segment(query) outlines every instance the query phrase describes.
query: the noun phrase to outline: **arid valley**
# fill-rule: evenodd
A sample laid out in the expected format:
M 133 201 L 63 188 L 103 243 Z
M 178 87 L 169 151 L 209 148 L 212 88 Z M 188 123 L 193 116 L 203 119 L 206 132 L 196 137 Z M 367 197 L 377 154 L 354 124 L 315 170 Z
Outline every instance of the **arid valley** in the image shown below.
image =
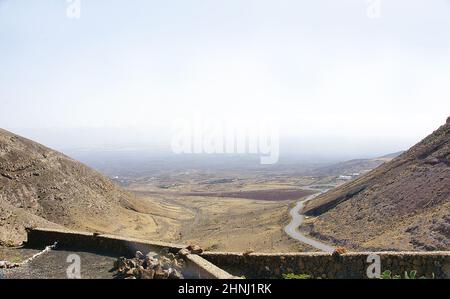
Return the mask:
M 259 274 L 257 264 L 252 263 L 247 272 L 241 261 L 236 265 L 225 261 L 231 253 L 239 261 L 241 257 L 258 256 L 264 260 L 264 253 L 273 253 L 284 262 L 283 254 L 320 251 L 332 256 L 353 252 L 388 252 L 435 251 L 436 255 L 425 261 L 415 261 L 423 275 L 446 277 L 447 264 L 431 260 L 445 259 L 449 243 L 449 184 L 450 117 L 446 123 L 408 150 L 375 158 L 345 161 L 334 164 L 295 164 L 271 166 L 250 166 L 241 160 L 238 171 L 229 159 L 203 158 L 201 164 L 197 159 L 176 158 L 172 163 L 143 160 L 135 153 L 119 152 L 99 155 L 108 158 L 96 163 L 87 160 L 96 170 L 51 149 L 5 130 L 0 130 L 0 242 L 1 267 L 6 268 L 8 277 L 36 277 L 43 274 L 59 279 L 62 274 L 43 258 L 32 261 L 44 253 L 47 259 L 61 258 L 61 251 L 49 254 L 59 241 L 45 245 L 45 250 L 38 252 L 28 249 L 34 242 L 43 245 L 47 237 L 33 237 L 43 229 L 45 234 L 57 234 L 52 240 L 61 240 L 77 233 L 95 243 L 106 237 L 123 245 L 106 246 L 98 244 L 88 250 L 104 251 L 97 255 L 74 251 L 70 253 L 92 260 L 84 275 L 95 277 L 108 277 L 103 264 L 100 271 L 96 271 L 97 263 L 111 263 L 115 258 L 104 254 L 111 250 L 118 250 L 133 238 L 158 244 L 166 248 L 176 249 L 177 255 L 150 252 L 146 257 L 132 245 L 126 245 L 127 251 L 135 251 L 136 257 L 128 261 L 122 256 L 114 263 L 117 277 L 182 278 L 186 276 L 201 277 L 182 267 L 188 259 L 197 258 L 207 262 L 192 252 L 226 254 L 216 263 L 224 267 L 208 277 L 235 277 L 222 269 L 241 276 L 279 277 L 283 275 L 294 275 L 294 268 L 277 265 L 273 271 L 264 263 L 263 274 Z M 360 266 L 344 274 L 333 261 L 333 267 L 302 270 L 323 277 L 360 277 Z M 156 262 L 154 270 L 146 268 L 152 260 Z
M 448 165 L 450 118 L 447 123 L 407 151 L 370 159 L 351 160 L 333 164 L 291 163 L 272 166 L 255 166 L 250 160 L 240 159 L 238 165 L 233 162 L 236 157 L 187 157 L 173 156 L 164 160 L 141 157 L 142 153 L 119 151 L 84 155 L 73 153 L 78 159 L 96 168 L 98 172 L 64 155 L 32 141 L 3 130 L 1 134 L 2 155 L 0 160 L 1 204 L 2 213 L 0 235 L 3 244 L 17 245 L 24 241 L 26 227 L 60 227 L 185 244 L 197 244 L 210 251 L 253 252 L 291 252 L 314 251 L 341 246 L 353 250 L 442 250 L 448 248 L 449 169 Z M 300 207 L 298 202 L 307 199 Z
M 142 202 L 151 203 L 152 208 L 150 213 L 154 230 L 148 237 L 178 243 L 196 243 L 208 250 L 217 251 L 252 252 L 289 252 L 318 251 L 318 249 L 298 241 L 288 236 L 284 229 L 291 219 L 289 212 L 299 200 L 335 187 L 351 180 L 390 160 L 400 153 L 378 158 L 353 160 L 344 162 L 323 164 L 307 163 L 283 164 L 276 167 L 260 167 L 252 159 L 245 159 L 236 165 L 236 157 L 206 157 L 207 162 L 201 162 L 204 156 L 176 157 L 171 159 L 182 159 L 178 163 L 166 158 L 166 163 L 160 165 L 157 161 L 140 164 L 132 161 L 139 160 L 140 153 L 108 152 L 109 163 L 79 154 L 81 159 L 95 166 Z M 140 223 L 136 228 L 137 234 L 140 230 L 147 231 Z

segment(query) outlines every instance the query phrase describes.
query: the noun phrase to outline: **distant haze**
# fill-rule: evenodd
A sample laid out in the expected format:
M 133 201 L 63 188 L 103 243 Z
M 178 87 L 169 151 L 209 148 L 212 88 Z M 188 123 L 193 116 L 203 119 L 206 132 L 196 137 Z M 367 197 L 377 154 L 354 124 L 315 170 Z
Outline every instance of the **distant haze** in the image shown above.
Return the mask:
M 375 11 L 369 7 L 378 1 L 350 0 L 287 1 L 249 0 L 208 1 L 192 0 L 145 1 L 81 0 L 80 19 L 71 19 L 66 13 L 69 4 L 64 0 L 2 0 L 0 6 L 0 126 L 65 152 L 83 149 L 143 148 L 156 153 L 169 153 L 173 119 L 182 118 L 188 119 L 197 115 L 254 124 L 263 119 L 276 120 L 280 133 L 280 154 L 342 159 L 382 155 L 406 149 L 442 125 L 450 112 L 450 0 L 381 0 Z

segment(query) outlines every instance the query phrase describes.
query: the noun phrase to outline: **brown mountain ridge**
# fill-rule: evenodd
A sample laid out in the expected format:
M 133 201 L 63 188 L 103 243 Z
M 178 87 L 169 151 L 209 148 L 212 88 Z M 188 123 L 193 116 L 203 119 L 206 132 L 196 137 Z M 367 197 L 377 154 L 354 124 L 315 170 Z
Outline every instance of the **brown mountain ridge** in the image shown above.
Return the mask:
M 0 128 L 0 243 L 9 244 L 19 244 L 25 239 L 25 227 L 35 226 L 54 227 L 60 227 L 121 234 L 136 235 L 137 227 L 142 228 L 138 236 L 144 236 L 148 233 L 154 233 L 155 225 L 153 218 L 147 212 L 151 211 L 152 207 L 136 200 L 134 196 L 124 191 L 115 185 L 107 178 L 86 166 L 64 155 L 32 141 L 4 130 Z
M 349 182 L 322 195 L 307 204 L 305 210 L 306 215 L 311 217 L 305 223 L 304 228 L 311 236 L 353 249 L 364 250 L 377 249 L 408 250 L 450 250 L 450 117 L 447 123 L 407 151 L 391 161 L 383 164 L 377 168 L 353 181 Z

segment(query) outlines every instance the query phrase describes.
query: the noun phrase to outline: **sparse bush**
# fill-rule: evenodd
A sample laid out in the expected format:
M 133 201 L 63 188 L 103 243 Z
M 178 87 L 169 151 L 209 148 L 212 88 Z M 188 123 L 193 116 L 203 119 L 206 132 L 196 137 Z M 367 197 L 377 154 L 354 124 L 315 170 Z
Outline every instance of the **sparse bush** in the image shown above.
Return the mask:
M 408 273 L 408 271 L 405 271 L 404 273 L 404 277 L 402 278 L 401 275 L 393 275 L 392 277 L 392 272 L 389 270 L 387 270 L 382 273 L 381 274 L 380 279 L 428 279 L 426 276 L 422 276 L 418 278 L 417 277 L 417 271 L 415 270 L 413 270 Z M 435 277 L 434 273 L 432 273 L 431 279 L 434 279 Z
M 380 276 L 380 279 L 401 279 L 401 276 L 400 275 L 396 275 L 392 276 L 392 272 L 389 270 L 384 271 Z
M 287 273 L 282 275 L 283 279 L 312 279 L 312 276 L 311 276 L 307 274 L 299 274 Z
M 417 271 L 413 270 L 408 274 L 407 270 L 406 272 L 405 270 L 404 278 L 407 279 L 416 279 Z
M 23 260 L 21 258 L 16 256 L 17 257 L 13 257 L 11 260 L 12 263 L 19 263 Z

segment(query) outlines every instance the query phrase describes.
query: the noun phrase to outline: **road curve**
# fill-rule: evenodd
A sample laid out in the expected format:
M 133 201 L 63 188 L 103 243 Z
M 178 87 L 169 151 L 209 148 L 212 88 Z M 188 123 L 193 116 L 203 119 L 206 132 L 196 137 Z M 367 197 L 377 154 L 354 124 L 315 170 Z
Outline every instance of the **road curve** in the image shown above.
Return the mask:
M 313 239 L 306 236 L 300 233 L 298 229 L 303 222 L 305 217 L 302 213 L 305 203 L 313 199 L 317 196 L 327 191 L 327 190 L 323 191 L 311 188 L 307 189 L 312 190 L 321 191 L 315 194 L 310 195 L 304 199 L 300 200 L 290 212 L 291 218 L 291 222 L 283 230 L 291 237 L 301 242 L 309 245 L 317 249 L 327 252 L 333 252 L 334 248 L 326 244 Z

